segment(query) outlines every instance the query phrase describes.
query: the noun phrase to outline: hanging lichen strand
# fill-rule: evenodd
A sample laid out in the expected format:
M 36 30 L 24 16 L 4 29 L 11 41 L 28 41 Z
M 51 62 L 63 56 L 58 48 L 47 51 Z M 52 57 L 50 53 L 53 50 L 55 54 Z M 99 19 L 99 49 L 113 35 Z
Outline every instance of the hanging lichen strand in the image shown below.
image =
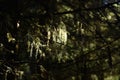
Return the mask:
M 67 41 L 67 32 L 65 24 L 61 21 L 59 26 L 58 26 L 56 30 L 56 28 L 54 29 L 52 37 L 53 37 L 53 41 L 57 43 L 66 45 Z
M 36 37 L 32 42 L 30 46 L 31 46 L 30 49 L 30 57 L 34 57 L 33 56 L 37 59 L 38 55 L 43 56 L 41 57 L 45 57 L 45 53 L 42 52 L 41 48 L 46 46 L 47 45 L 43 45 L 41 42 L 39 37 Z M 34 51 L 35 51 L 35 52 L 34 53 Z
M 32 32 L 28 31 L 27 36 L 26 34 L 27 38 L 27 52 L 29 53 L 29 57 L 32 58 L 33 56 L 36 60 L 37 59 L 41 57 L 45 57 L 46 55 L 46 54 L 50 53 L 51 53 L 56 50 L 57 51 L 56 49 L 54 50 L 52 50 L 52 47 L 55 46 L 58 46 L 59 50 L 61 50 L 60 52 L 56 52 L 56 54 L 53 54 L 53 55 L 50 54 L 52 58 L 54 56 L 52 55 L 56 56 L 58 56 L 58 59 L 59 60 L 61 60 L 65 57 L 63 56 L 67 56 L 65 54 L 69 55 L 66 53 L 66 52 L 65 48 L 64 48 L 67 43 L 67 33 L 66 26 L 62 20 L 56 28 L 54 26 L 54 29 L 52 29 L 53 27 L 52 25 L 52 28 L 47 26 L 48 25 L 44 26 L 40 26 L 38 29 L 37 27 L 37 32 L 36 30 Z M 44 29 L 46 30 L 42 32 L 42 31 L 45 26 L 47 29 Z M 62 55 L 61 59 L 59 59 L 60 58 L 59 55 Z M 43 51 L 43 47 L 45 50 L 46 51 Z M 35 31 L 38 33 L 34 33 Z M 53 43 L 50 42 L 52 41 Z M 50 45 L 54 45 L 52 46 Z M 47 53 L 46 52 L 47 49 Z

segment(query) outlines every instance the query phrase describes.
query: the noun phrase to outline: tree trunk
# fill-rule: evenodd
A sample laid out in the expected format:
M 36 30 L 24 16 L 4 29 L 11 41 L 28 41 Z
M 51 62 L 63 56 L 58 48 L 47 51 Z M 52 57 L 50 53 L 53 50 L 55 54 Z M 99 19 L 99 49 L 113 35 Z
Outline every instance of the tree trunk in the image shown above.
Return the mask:
M 86 67 L 86 65 L 84 65 L 83 72 L 81 78 L 81 80 L 92 80 L 92 79 L 91 75 Z
M 97 73 L 98 80 L 104 80 L 104 74 L 103 73 L 99 73 L 98 75 Z
M 81 80 L 92 80 L 91 75 L 92 74 L 84 74 L 81 76 Z

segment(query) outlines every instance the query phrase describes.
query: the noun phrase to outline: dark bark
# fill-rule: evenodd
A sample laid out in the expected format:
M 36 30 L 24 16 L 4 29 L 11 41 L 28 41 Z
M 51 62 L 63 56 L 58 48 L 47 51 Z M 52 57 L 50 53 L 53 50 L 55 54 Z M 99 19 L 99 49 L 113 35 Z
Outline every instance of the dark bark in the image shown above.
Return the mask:
M 104 80 L 104 73 L 100 72 L 101 73 L 97 74 L 98 80 Z

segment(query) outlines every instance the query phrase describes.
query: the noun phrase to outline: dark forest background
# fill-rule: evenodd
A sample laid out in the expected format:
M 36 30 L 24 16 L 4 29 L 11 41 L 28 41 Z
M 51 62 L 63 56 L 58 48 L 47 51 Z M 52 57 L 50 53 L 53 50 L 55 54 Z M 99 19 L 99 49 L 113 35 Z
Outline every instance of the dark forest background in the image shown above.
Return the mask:
M 0 0 L 0 80 L 120 80 L 120 40 L 120 0 L 11 0 L 13 1 L 7 0 Z

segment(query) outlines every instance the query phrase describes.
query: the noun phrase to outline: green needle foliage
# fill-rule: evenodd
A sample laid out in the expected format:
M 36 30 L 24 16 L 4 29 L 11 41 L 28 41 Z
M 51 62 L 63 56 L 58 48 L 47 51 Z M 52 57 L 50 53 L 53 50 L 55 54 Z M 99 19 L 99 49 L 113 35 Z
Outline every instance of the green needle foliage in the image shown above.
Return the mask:
M 119 70 L 120 70 L 119 66 L 120 58 L 120 42 L 119 44 L 120 38 L 120 9 L 120 0 L 113 0 L 106 2 L 103 0 L 93 1 L 95 0 L 83 0 L 85 1 L 79 0 L 16 0 L 10 1 L 4 0 L 0 0 L 0 79 L 5 80 L 11 80 L 10 77 L 14 77 L 14 80 L 104 80 L 108 80 L 108 78 L 113 78 L 110 80 L 119 80 L 118 78 L 120 73 Z

